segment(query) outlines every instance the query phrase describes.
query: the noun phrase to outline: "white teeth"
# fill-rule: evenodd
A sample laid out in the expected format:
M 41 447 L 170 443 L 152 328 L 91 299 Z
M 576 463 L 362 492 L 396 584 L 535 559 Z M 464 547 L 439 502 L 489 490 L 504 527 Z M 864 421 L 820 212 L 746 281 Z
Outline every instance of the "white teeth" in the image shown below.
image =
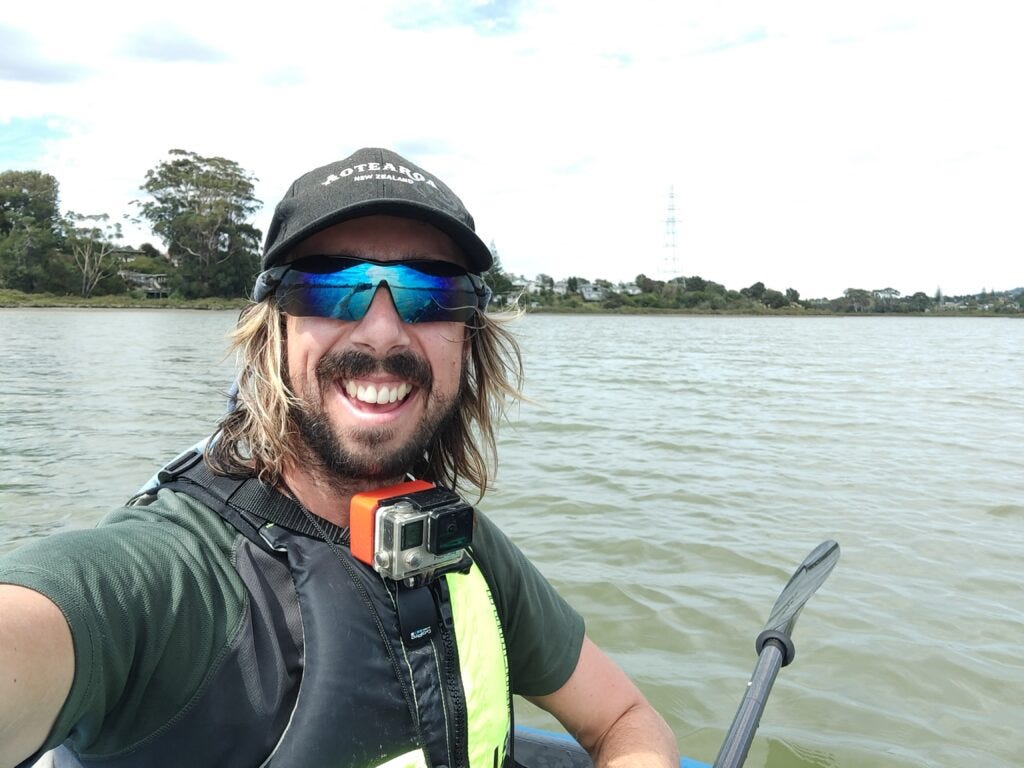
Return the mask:
M 363 402 L 374 404 L 384 404 L 393 403 L 406 398 L 412 389 L 412 385 L 404 382 L 395 387 L 391 387 L 384 385 L 358 385 L 352 379 L 344 382 L 344 389 L 349 396 Z

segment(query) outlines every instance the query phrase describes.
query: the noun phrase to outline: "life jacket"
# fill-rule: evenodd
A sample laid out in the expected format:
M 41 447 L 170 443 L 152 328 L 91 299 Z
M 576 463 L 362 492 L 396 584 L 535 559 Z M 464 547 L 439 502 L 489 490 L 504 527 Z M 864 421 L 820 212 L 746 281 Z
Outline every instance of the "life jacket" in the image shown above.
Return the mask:
M 235 554 L 235 567 L 249 594 L 245 621 L 196 702 L 165 728 L 128 753 L 96 759 L 76 758 L 64 747 L 53 752 L 54 766 L 82 766 L 170 768 L 174 766 L 265 766 L 279 768 L 497 768 L 511 764 L 512 709 L 503 635 L 491 591 L 479 566 L 471 562 L 466 572 L 444 574 L 428 585 L 413 588 L 385 579 L 351 555 L 341 529 L 306 513 L 295 502 L 254 478 L 228 478 L 212 474 L 197 451 L 182 455 L 158 474 L 159 487 L 187 494 L 213 509 L 244 535 Z

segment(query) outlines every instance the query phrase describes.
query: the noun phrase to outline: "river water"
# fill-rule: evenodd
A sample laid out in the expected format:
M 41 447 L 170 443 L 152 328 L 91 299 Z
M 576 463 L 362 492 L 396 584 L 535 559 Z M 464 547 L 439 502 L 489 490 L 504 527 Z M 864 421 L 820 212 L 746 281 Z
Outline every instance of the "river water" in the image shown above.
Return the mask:
M 775 768 L 833 766 L 1016 766 L 1024 763 L 1024 395 L 1024 322 L 994 318 L 878 318 L 527 316 L 515 324 L 524 347 L 528 398 L 501 429 L 498 480 L 482 504 L 587 618 L 589 634 L 625 667 L 673 727 L 684 753 L 711 762 L 756 662 L 752 643 L 791 572 L 815 545 L 830 537 L 841 543 L 843 555 L 834 573 L 805 607 L 795 630 L 796 661 L 779 674 L 747 765 Z M 53 530 L 90 525 L 148 478 L 156 465 L 204 435 L 219 416 L 232 363 L 221 358 L 234 313 L 125 310 L 0 310 L 0 551 Z M 544 714 L 524 705 L 520 720 L 550 726 Z

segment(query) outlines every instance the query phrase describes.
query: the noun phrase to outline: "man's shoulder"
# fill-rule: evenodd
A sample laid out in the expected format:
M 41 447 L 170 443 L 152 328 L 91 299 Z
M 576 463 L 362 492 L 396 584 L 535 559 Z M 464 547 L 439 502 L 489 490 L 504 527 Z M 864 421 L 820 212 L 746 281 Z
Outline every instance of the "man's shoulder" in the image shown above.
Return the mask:
M 159 489 L 158 491 L 134 498 L 131 503 L 107 514 L 97 525 L 97 530 L 119 535 L 131 535 L 139 533 L 161 537 L 193 538 L 205 541 L 214 546 L 232 548 L 241 534 L 224 520 L 217 512 L 202 502 L 186 494 L 168 489 Z
M 514 542 L 509 537 L 491 518 L 477 510 L 472 544 L 470 550 L 472 558 L 482 570 L 492 589 L 500 593 L 513 594 L 518 591 L 520 583 L 525 579 L 530 580 L 539 575 L 533 565 Z
M 495 559 L 504 559 L 511 551 L 515 551 L 515 546 L 502 530 L 485 514 L 477 509 L 475 514 L 473 538 L 471 549 L 474 560 L 486 563 Z
M 232 571 L 241 534 L 222 520 L 216 512 L 190 497 L 165 489 L 138 502 L 112 511 L 93 527 L 71 530 L 46 536 L 27 543 L 0 558 L 0 581 L 22 584 L 48 595 L 78 589 L 77 584 L 92 583 L 114 587 L 121 581 L 160 586 L 185 580 L 227 580 L 229 591 L 240 592 Z

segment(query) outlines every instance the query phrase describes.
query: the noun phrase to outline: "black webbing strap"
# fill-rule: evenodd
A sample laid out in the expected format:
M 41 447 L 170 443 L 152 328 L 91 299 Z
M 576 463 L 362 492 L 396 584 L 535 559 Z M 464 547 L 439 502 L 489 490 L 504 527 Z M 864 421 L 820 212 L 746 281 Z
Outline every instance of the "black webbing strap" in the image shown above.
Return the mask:
M 237 527 L 244 531 L 240 524 L 257 531 L 266 521 L 295 532 L 320 539 L 326 534 L 334 542 L 348 545 L 348 530 L 321 519 L 317 526 L 299 503 L 254 477 L 231 477 L 214 474 L 202 459 L 202 454 L 197 451 L 183 455 L 159 472 L 160 487 L 182 492 L 210 506 Z
M 411 648 L 429 643 L 435 634 L 438 620 L 438 611 L 431 591 L 428 586 L 411 587 L 398 583 L 396 587 L 395 598 L 403 644 Z

